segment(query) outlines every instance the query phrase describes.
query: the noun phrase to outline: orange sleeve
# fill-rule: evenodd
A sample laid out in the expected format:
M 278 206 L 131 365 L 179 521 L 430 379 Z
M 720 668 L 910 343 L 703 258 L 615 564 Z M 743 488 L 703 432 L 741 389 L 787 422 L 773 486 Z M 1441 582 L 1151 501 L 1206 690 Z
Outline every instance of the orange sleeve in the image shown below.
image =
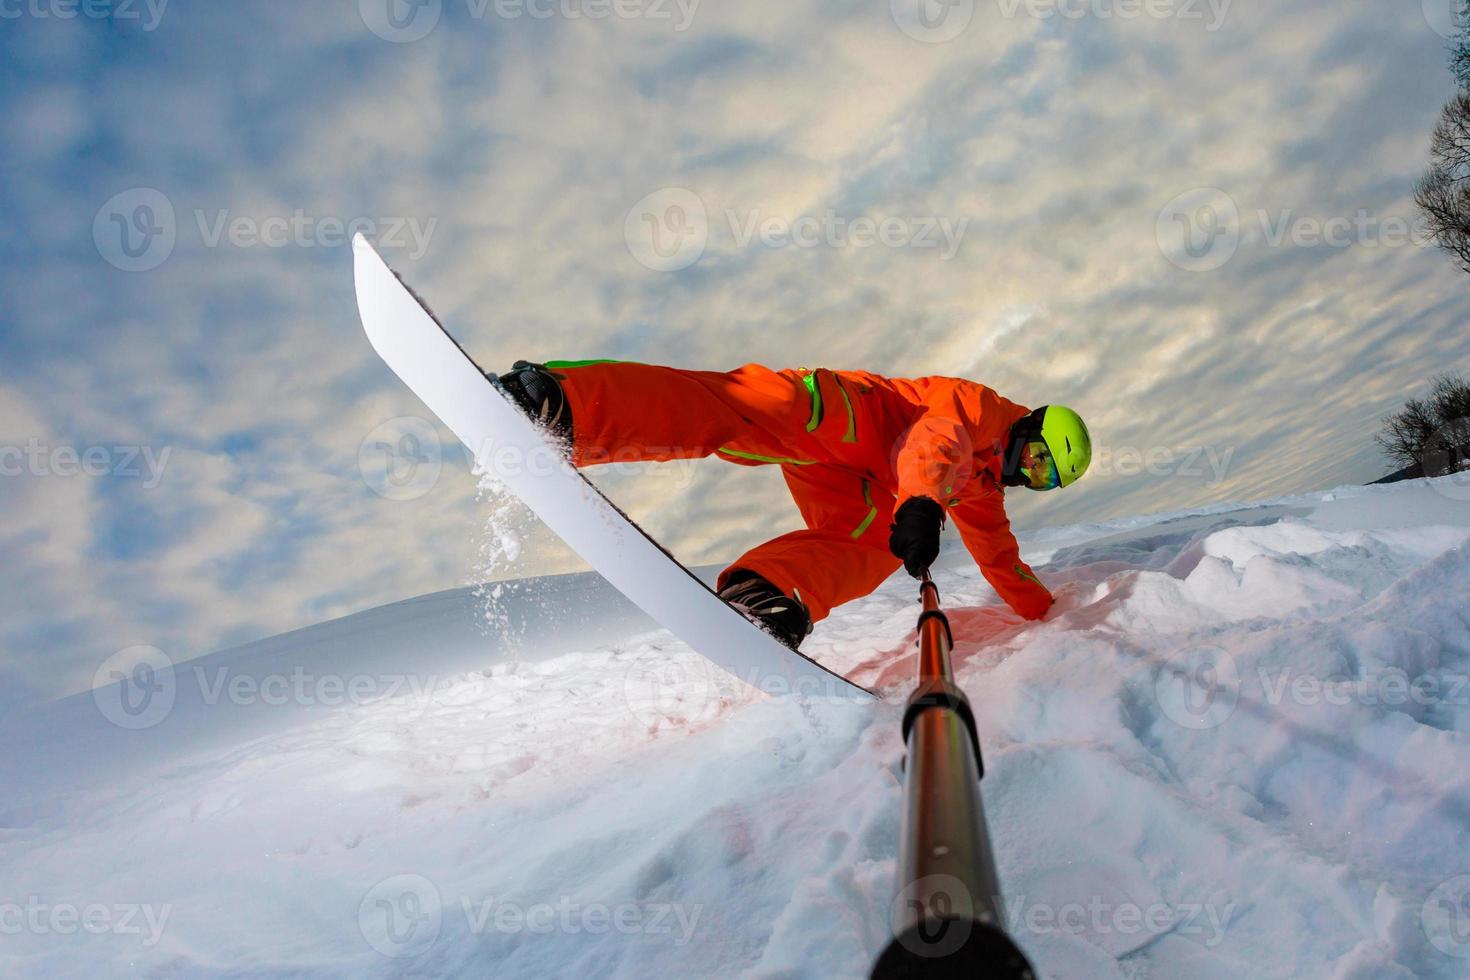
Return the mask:
M 946 508 L 949 502 L 973 476 L 973 443 L 968 431 L 959 420 L 927 413 L 911 426 L 900 439 L 894 467 L 899 491 L 895 502 L 900 505 L 910 497 L 927 496 Z
M 950 510 L 962 540 L 986 579 L 1006 603 L 1022 617 L 1030 620 L 1041 619 L 1051 606 L 1052 596 L 1032 570 L 1020 559 L 1018 545 L 1010 529 L 1000 495 L 969 501 Z

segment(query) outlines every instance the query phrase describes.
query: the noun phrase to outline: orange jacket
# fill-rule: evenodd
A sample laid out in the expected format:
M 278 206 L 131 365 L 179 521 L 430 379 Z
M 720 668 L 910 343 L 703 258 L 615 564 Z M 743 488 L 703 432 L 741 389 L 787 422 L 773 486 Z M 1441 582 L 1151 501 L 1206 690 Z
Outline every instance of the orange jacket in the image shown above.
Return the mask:
M 691 370 L 629 362 L 554 362 L 573 409 L 573 460 L 580 466 L 626 459 L 663 460 L 713 455 L 741 465 L 781 464 L 814 477 L 830 466 L 837 484 L 846 488 L 853 475 L 893 496 L 895 506 L 919 494 L 939 501 L 986 578 L 1004 600 L 1025 618 L 1040 618 L 1050 606 L 1051 595 L 1021 558 L 1005 514 L 1001 467 L 1011 425 L 1030 411 L 976 382 L 948 377 L 890 378 L 868 372 L 794 369 L 774 370 L 752 363 L 730 371 Z
M 914 496 L 927 496 L 941 504 L 988 582 L 1012 608 L 1027 619 L 1041 618 L 1052 604 L 1052 596 L 1029 566 L 1022 560 L 1004 508 L 1003 457 L 1012 425 L 1031 411 L 970 380 L 942 377 L 890 380 L 867 374 L 884 403 L 884 415 L 890 420 L 884 433 L 894 440 L 887 485 L 899 505 Z

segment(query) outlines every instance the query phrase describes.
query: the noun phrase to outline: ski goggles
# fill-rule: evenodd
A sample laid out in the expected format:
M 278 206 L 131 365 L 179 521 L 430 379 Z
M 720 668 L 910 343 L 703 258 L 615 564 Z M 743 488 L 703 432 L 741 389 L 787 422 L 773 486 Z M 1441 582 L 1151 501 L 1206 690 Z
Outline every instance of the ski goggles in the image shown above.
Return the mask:
M 1049 490 L 1060 486 L 1061 481 L 1059 471 L 1047 445 L 1043 442 L 1035 441 L 1024 444 L 1019 469 L 1026 478 L 1030 487 L 1036 490 Z

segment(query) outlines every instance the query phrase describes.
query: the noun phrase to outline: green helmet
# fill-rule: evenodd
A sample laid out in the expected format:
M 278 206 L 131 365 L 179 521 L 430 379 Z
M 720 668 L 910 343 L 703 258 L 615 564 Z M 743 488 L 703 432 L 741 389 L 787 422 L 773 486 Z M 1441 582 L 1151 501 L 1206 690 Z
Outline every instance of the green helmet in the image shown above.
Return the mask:
M 1040 433 L 1055 462 L 1061 486 L 1066 487 L 1084 475 L 1090 464 L 1092 451 L 1089 432 L 1081 417 L 1073 410 L 1064 406 L 1053 405 L 1037 410 L 1041 417 Z

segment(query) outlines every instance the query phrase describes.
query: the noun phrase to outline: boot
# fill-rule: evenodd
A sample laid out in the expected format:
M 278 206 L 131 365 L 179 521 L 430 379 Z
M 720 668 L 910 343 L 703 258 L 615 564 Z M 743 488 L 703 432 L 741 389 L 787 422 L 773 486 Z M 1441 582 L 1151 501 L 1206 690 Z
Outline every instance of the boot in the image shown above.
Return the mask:
M 812 623 L 807 609 L 798 596 L 788 596 L 766 579 L 748 569 L 735 569 L 727 578 L 725 587 L 719 591 L 719 596 L 739 612 L 793 650 L 797 650 L 801 642 L 812 630 Z
M 516 404 L 529 416 L 562 440 L 570 442 L 572 430 L 571 409 L 558 379 L 543 365 L 518 359 L 509 372 L 498 376 L 499 383 Z

